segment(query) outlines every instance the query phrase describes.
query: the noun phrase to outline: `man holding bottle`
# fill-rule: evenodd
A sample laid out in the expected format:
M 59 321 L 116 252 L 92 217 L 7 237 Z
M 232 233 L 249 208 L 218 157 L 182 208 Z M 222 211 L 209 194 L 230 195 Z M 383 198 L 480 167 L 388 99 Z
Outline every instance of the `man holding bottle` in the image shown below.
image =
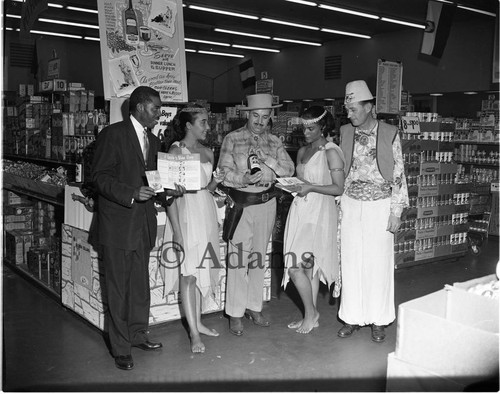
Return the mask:
M 242 319 L 244 315 L 257 325 L 265 327 L 271 325 L 262 314 L 263 290 L 265 269 L 264 265 L 268 243 L 274 226 L 276 211 L 276 191 L 274 185 L 277 176 L 291 176 L 294 172 L 294 164 L 279 138 L 271 134 L 269 125 L 273 108 L 281 107 L 272 103 L 272 94 L 257 94 L 247 96 L 248 106 L 240 109 L 246 112 L 248 121 L 245 126 L 228 134 L 223 140 L 218 166 L 227 174 L 223 182 L 230 201 L 224 222 L 224 239 L 228 242 L 227 269 L 226 312 L 230 318 L 230 333 L 239 336 L 243 334 L 243 324 Z

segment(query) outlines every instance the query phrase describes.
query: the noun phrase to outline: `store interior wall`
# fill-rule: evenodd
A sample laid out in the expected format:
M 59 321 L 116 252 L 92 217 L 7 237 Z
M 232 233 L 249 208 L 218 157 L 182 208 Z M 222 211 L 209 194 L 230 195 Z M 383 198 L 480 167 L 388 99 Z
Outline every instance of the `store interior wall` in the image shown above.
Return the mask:
M 371 88 L 375 88 L 377 59 L 403 62 L 403 88 L 413 94 L 438 92 L 442 93 L 473 90 L 478 91 L 498 90 L 498 83 L 492 84 L 493 44 L 495 29 L 495 18 L 480 17 L 467 23 L 454 23 L 444 53 L 440 60 L 419 54 L 423 31 L 411 28 L 392 34 L 379 35 L 369 40 L 349 38 L 328 43 L 319 48 L 299 46 L 284 50 L 278 54 L 264 54 L 260 52 L 251 55 L 257 77 L 265 70 L 274 81 L 274 93 L 283 99 L 342 97 L 345 83 L 354 79 L 365 79 Z M 54 49 L 61 60 L 61 78 L 74 82 L 83 82 L 87 88 L 95 91 L 96 97 L 103 95 L 100 49 L 97 42 L 51 37 L 39 37 L 36 44 L 39 64 L 38 81 L 44 79 L 47 74 L 47 63 L 52 57 Z M 238 66 L 243 60 L 187 53 L 188 95 L 190 100 L 201 99 L 219 103 L 236 103 L 241 101 L 249 91 L 242 90 Z M 10 43 L 26 42 L 11 33 L 4 36 L 4 90 L 17 90 L 18 84 L 35 82 L 30 68 L 10 67 L 8 59 Z M 342 55 L 342 74 L 340 79 L 324 80 L 324 57 L 332 55 Z

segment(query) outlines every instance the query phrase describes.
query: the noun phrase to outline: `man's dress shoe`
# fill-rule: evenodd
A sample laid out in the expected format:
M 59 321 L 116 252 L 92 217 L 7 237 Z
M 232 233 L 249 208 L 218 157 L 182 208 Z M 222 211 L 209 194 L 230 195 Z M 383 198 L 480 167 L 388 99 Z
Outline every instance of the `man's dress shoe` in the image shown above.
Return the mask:
M 338 332 L 338 336 L 342 338 L 346 338 L 352 336 L 352 335 L 355 331 L 359 330 L 359 325 L 344 324 L 344 325 Z
M 379 343 L 384 341 L 386 336 L 385 332 L 385 328 L 384 326 L 380 326 L 373 324 L 371 327 L 371 333 L 372 341 L 377 342 Z
M 148 340 L 145 340 L 144 342 L 136 344 L 134 344 L 131 346 L 147 351 L 151 351 L 158 350 L 162 348 L 162 343 L 158 342 L 152 342 Z
M 262 313 L 263 312 L 257 312 L 247 309 L 245 312 L 245 317 L 252 321 L 253 321 L 254 324 L 264 327 L 266 327 L 270 326 L 270 322 L 265 319 Z
M 121 356 L 116 356 L 115 359 L 115 364 L 117 368 L 125 370 L 129 370 L 133 369 L 134 365 L 133 359 L 131 355 L 123 355 Z
M 234 317 L 230 317 L 229 327 L 229 331 L 233 334 L 237 336 L 239 336 L 243 335 L 243 327 L 242 318 Z

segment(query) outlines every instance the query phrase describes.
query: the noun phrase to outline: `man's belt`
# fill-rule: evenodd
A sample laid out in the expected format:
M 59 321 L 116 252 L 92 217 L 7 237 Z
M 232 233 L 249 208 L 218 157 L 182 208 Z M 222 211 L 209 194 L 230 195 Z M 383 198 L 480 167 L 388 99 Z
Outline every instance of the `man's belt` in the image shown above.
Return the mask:
M 249 192 L 243 192 L 239 190 L 231 188 L 228 188 L 226 192 L 234 202 L 239 205 L 246 206 L 260 204 L 267 202 L 274 198 L 278 195 L 278 191 L 273 184 L 270 188 L 262 192 L 253 193 Z

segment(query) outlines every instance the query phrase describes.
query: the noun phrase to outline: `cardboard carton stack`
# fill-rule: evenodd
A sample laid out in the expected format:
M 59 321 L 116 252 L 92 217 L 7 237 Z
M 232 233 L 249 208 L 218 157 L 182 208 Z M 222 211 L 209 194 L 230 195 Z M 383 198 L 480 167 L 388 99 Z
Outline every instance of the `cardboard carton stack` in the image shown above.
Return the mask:
M 448 286 L 444 289 L 399 305 L 396 350 L 388 355 L 387 380 L 387 391 L 463 391 L 469 386 L 494 379 L 498 381 L 499 363 L 499 299 L 476 294 L 470 291 L 476 287 L 497 282 L 498 289 L 498 280 L 494 274 L 489 276 Z

